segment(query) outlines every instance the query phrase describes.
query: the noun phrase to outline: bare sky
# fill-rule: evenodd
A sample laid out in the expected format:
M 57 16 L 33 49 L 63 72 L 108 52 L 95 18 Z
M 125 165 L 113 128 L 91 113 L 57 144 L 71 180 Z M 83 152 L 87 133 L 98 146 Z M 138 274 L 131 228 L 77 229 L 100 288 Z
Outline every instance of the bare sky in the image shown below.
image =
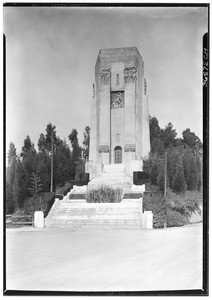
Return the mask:
M 57 134 L 68 141 L 68 137 L 73 127 L 78 130 L 81 143 L 85 126 L 90 124 L 90 107 L 94 77 L 94 69 L 99 49 L 110 48 L 136 46 L 144 61 L 149 97 L 149 114 L 158 118 L 160 126 L 164 127 L 168 122 L 172 122 L 180 138 L 183 129 L 189 128 L 202 138 L 202 38 L 207 29 L 207 8 L 189 7 L 180 8 L 150 7 L 123 8 L 95 7 L 4 7 L 4 31 L 7 40 L 6 51 L 6 148 L 10 141 L 14 142 L 19 153 L 28 134 L 36 146 L 40 133 L 45 133 L 46 125 L 50 122 L 56 126 Z

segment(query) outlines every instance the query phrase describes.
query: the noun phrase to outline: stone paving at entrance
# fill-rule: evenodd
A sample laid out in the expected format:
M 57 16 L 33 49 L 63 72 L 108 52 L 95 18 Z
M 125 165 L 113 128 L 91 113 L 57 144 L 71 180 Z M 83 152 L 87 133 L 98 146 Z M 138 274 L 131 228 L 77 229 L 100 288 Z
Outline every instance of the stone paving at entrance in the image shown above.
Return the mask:
M 103 230 L 99 229 L 91 230 L 51 229 L 37 229 L 31 228 L 7 229 L 6 236 L 6 284 L 7 290 L 73 291 L 130 291 L 165 290 L 201 289 L 202 285 L 202 223 L 176 228 L 171 228 L 156 230 L 122 229 L 118 230 Z

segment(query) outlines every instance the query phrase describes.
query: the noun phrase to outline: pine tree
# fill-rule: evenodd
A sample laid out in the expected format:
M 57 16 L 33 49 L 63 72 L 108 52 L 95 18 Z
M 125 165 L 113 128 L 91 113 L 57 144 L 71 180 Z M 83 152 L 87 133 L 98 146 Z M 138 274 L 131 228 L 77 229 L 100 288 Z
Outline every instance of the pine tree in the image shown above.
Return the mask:
M 16 150 L 14 143 L 11 142 L 9 145 L 8 158 L 8 165 L 6 171 L 6 211 L 8 214 L 13 213 L 16 207 L 16 203 L 14 202 L 13 195 L 13 188 L 15 177 L 15 173 L 17 161 L 17 157 Z
M 36 152 L 35 147 L 34 149 L 34 144 L 32 143 L 30 138 L 28 134 L 26 138 L 24 141 L 24 146 L 22 147 L 22 151 L 20 155 L 23 159 L 26 158 L 26 157 L 30 152 L 32 156 L 35 156 Z
M 39 151 L 39 153 L 37 155 L 36 173 L 41 179 L 43 186 L 43 191 L 45 192 L 49 192 L 50 188 L 50 181 L 51 167 L 51 163 L 49 155 L 44 151 Z
M 54 157 L 54 175 L 56 187 L 61 187 L 65 185 L 66 183 L 67 182 L 71 180 L 71 172 L 72 168 L 71 153 L 70 149 L 64 140 L 63 140 L 59 146 L 57 146 Z
M 45 136 L 42 132 L 40 135 L 40 137 L 38 141 L 38 147 L 39 151 L 45 152 L 49 155 L 51 155 L 52 141 L 52 134 L 53 136 L 53 143 L 54 149 L 60 143 L 60 139 L 56 136 L 56 127 L 50 123 L 49 123 L 46 128 L 46 132 Z
M 30 183 L 28 189 L 28 190 L 30 194 L 30 195 L 34 196 L 41 192 L 43 188 L 42 181 L 40 177 L 35 173 L 33 172 L 31 177 L 30 178 Z
M 76 129 L 72 129 L 72 131 L 70 135 L 68 137 L 71 143 L 72 147 L 72 178 L 74 179 L 76 174 L 77 164 L 78 162 L 81 158 L 81 147 L 79 146 L 78 139 L 78 133 Z
M 191 149 L 198 149 L 202 148 L 202 144 L 198 136 L 193 132 L 192 133 L 188 127 L 187 129 L 182 132 L 183 138 L 182 140 L 184 144 L 188 146 Z
M 157 153 L 160 155 L 162 155 L 164 152 L 164 147 L 163 142 L 161 138 L 161 135 L 162 131 L 159 125 L 159 123 L 156 117 L 153 117 L 149 116 L 149 121 L 150 135 L 151 153 Z
M 161 135 L 162 139 L 165 149 L 166 149 L 171 146 L 175 147 L 176 145 L 176 138 L 177 134 L 175 129 L 173 129 L 173 126 L 171 122 L 170 122 L 166 125 L 165 129 L 162 130 Z
M 28 175 L 20 159 L 18 159 L 17 162 L 15 171 L 15 175 L 13 187 L 13 198 L 15 209 L 22 208 L 25 200 L 29 194 L 27 190 Z

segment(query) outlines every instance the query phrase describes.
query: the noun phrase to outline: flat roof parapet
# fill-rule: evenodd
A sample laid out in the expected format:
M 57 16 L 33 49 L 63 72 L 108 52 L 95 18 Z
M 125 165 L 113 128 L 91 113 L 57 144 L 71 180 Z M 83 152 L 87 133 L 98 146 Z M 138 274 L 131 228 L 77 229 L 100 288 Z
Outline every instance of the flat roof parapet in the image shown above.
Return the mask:
M 128 63 L 133 62 L 137 64 L 137 62 L 140 58 L 142 62 L 142 57 L 139 52 L 137 48 L 138 47 L 122 47 L 118 48 L 114 48 L 104 49 L 100 49 L 99 54 L 97 60 L 96 66 L 100 65 L 99 64 L 103 67 L 108 67 L 111 63 L 118 62 L 123 62 Z
M 100 49 L 99 54 L 110 54 L 125 53 L 134 52 L 135 54 L 140 52 L 138 51 L 137 47 L 122 47 L 120 48 L 114 48 L 104 49 Z

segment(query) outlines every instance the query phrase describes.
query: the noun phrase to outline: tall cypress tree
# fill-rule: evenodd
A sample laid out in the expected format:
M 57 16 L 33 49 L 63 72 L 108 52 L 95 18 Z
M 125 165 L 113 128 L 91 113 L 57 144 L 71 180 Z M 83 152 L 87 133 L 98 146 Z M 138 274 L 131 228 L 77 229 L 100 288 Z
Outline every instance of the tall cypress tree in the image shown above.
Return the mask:
M 70 135 L 68 137 L 71 143 L 72 147 L 72 178 L 75 179 L 75 177 L 77 174 L 77 165 L 78 163 L 81 159 L 81 147 L 79 146 L 78 137 L 78 133 L 76 129 L 72 129 L 72 131 Z
M 196 161 L 194 156 L 191 152 L 189 156 L 188 174 L 187 189 L 190 190 L 198 190 L 199 176 Z
M 174 175 L 172 184 L 172 188 L 173 192 L 178 193 L 182 193 L 186 191 L 186 183 L 184 175 L 182 161 L 181 157 L 179 157 L 176 167 L 175 175 Z
M 14 202 L 13 195 L 13 186 L 15 177 L 15 173 L 17 161 L 17 156 L 16 149 L 14 143 L 11 142 L 9 145 L 8 158 L 8 163 L 6 171 L 6 211 L 8 214 L 13 213 L 16 207 L 16 203 Z
M 85 161 L 88 161 L 89 155 L 90 138 L 90 128 L 91 127 L 87 126 L 86 125 L 85 130 L 83 134 L 84 135 L 83 146 L 83 150 L 82 148 L 83 154 L 83 159 L 84 157 Z

